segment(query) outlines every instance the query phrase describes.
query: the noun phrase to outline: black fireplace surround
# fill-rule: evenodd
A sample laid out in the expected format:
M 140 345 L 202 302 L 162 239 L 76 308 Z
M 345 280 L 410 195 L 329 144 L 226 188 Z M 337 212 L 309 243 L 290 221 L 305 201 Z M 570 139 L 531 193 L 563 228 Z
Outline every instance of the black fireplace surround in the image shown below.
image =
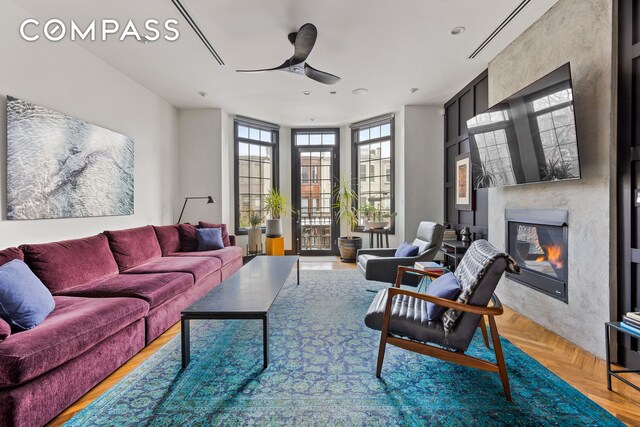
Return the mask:
M 568 304 L 568 211 L 562 210 L 540 210 L 506 209 L 505 213 L 506 233 L 506 245 L 507 251 L 517 262 L 521 269 L 521 275 L 506 274 L 509 279 L 534 289 Z

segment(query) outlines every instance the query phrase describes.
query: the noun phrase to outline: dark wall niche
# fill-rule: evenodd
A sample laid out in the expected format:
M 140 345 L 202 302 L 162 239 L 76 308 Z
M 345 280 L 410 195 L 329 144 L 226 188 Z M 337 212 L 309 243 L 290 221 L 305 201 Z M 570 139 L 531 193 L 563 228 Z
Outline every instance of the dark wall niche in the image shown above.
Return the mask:
M 486 70 L 477 77 L 445 104 L 445 133 L 444 137 L 445 151 L 445 184 L 444 192 L 445 198 L 444 202 L 445 210 L 444 214 L 445 222 L 449 223 L 458 230 L 466 226 L 475 234 L 475 238 L 486 238 L 488 234 L 488 189 L 473 190 L 473 211 L 456 210 L 455 205 L 455 156 L 469 152 L 469 141 L 466 123 L 469 119 L 482 112 L 488 108 L 488 71 Z

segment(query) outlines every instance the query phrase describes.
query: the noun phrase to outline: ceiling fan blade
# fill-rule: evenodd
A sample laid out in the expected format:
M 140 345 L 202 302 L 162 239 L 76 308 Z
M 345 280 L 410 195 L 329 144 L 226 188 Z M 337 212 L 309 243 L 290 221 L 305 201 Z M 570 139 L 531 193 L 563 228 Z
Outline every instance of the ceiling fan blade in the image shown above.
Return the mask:
M 243 73 L 256 73 L 270 71 L 274 71 L 278 70 L 287 69 L 289 68 L 291 64 L 290 60 L 286 60 L 283 64 L 277 67 L 267 69 L 247 70 L 236 70 L 236 72 Z
M 291 61 L 291 65 L 295 65 L 306 61 L 306 60 L 314 46 L 317 38 L 317 29 L 312 23 L 307 23 L 300 27 L 300 28 L 295 36 L 294 43 L 294 54 L 290 61 Z M 290 34 L 290 41 L 293 37 Z
M 330 85 L 340 82 L 341 78 L 332 74 L 318 70 L 312 67 L 308 64 L 305 64 L 305 68 L 304 71 L 306 76 L 321 83 Z

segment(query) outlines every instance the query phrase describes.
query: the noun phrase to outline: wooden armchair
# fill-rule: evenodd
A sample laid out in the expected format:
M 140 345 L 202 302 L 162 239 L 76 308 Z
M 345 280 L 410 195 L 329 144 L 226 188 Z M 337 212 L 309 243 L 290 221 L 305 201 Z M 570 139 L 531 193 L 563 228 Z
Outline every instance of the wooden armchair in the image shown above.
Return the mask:
M 390 344 L 414 352 L 470 367 L 499 373 L 506 398 L 511 402 L 511 397 L 508 376 L 498 332 L 494 317 L 503 314 L 503 308 L 498 298 L 493 293 L 508 263 L 502 258 L 497 258 L 490 265 L 480 280 L 468 303 L 464 304 L 399 288 L 404 274 L 408 272 L 425 276 L 438 277 L 427 272 L 407 267 L 399 267 L 394 287 L 380 291 L 373 301 L 365 319 L 367 326 L 381 331 L 376 376 L 380 379 L 386 345 Z M 427 301 L 440 306 L 460 310 L 462 313 L 451 332 L 446 332 L 442 320 L 426 321 L 420 310 L 424 310 L 424 305 L 419 301 Z M 465 354 L 477 328 L 481 328 L 486 347 L 490 349 L 484 316 L 487 315 L 497 364 Z

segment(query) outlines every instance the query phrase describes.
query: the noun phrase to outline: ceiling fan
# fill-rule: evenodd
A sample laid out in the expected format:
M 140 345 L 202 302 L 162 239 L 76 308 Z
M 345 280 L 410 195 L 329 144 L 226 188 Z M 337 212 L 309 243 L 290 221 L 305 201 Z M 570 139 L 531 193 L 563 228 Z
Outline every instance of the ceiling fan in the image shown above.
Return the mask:
M 288 39 L 294 47 L 294 54 L 281 65 L 277 67 L 268 69 L 248 70 L 235 70 L 238 72 L 245 73 L 275 71 L 280 70 L 289 72 L 300 75 L 305 75 L 310 78 L 324 84 L 334 84 L 340 81 L 340 77 L 316 69 L 307 64 L 306 60 L 315 44 L 317 36 L 317 29 L 312 23 L 305 23 L 297 32 L 293 32 L 288 35 Z

